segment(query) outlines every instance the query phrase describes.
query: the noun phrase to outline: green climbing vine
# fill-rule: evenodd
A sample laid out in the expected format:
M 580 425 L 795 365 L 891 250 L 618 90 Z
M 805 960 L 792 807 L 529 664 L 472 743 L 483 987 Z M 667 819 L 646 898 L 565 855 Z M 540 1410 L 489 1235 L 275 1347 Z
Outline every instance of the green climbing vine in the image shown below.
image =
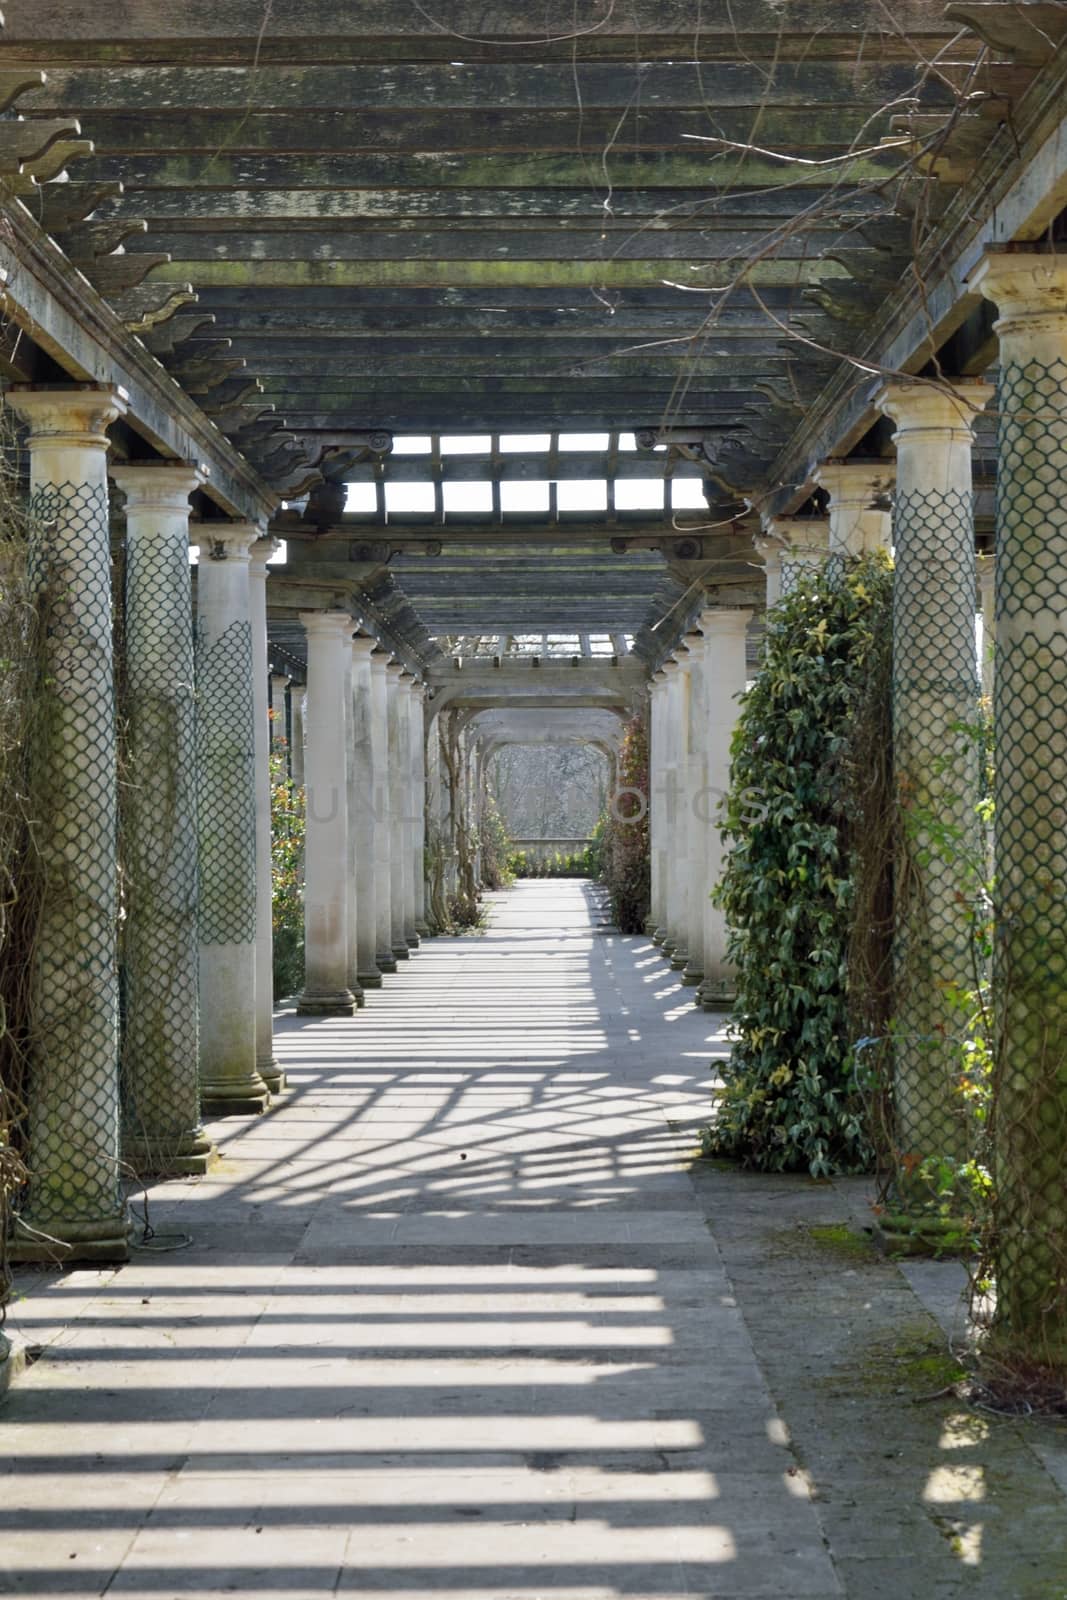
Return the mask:
M 275 999 L 287 998 L 302 987 L 304 979 L 304 920 L 302 890 L 305 825 L 305 801 L 303 788 L 292 780 L 288 773 L 284 745 L 275 744 L 270 756 L 272 848 L 272 894 L 273 984 Z
M 733 1017 L 735 1041 L 713 1120 L 705 1135 L 707 1149 L 764 1170 L 808 1170 L 815 1176 L 868 1169 L 872 1160 L 870 1082 L 862 1080 L 852 1040 L 884 1031 L 890 923 L 891 805 L 888 800 L 891 571 L 886 557 L 874 555 L 803 577 L 769 616 L 759 675 L 745 697 L 735 735 L 725 829 L 730 854 L 716 898 L 727 916 L 739 990 Z M 853 932 L 862 906 L 865 946 L 856 950 Z

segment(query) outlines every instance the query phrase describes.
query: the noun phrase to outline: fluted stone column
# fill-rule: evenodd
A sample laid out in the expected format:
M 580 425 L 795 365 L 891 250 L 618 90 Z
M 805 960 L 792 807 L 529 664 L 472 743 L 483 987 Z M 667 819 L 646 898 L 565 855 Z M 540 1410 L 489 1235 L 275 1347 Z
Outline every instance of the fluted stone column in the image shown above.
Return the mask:
M 727 852 L 721 832 L 722 808 L 730 786 L 731 744 L 747 679 L 746 646 L 747 629 L 752 614 L 749 610 L 708 608 L 701 612 L 699 620 L 704 639 L 705 677 L 707 688 L 706 721 L 706 790 L 702 809 L 705 820 L 705 866 L 703 912 L 704 977 L 697 997 L 707 1011 L 719 1011 L 731 1006 L 736 990 L 734 967 L 727 954 L 727 931 L 724 914 L 709 898 L 721 879 Z
M 829 460 L 818 467 L 815 479 L 829 493 L 829 552 L 831 557 L 857 558 L 881 548 L 888 549 L 892 532 L 892 507 L 890 497 L 893 485 L 893 463 L 877 460 Z
M 352 620 L 346 611 L 300 613 L 308 643 L 305 876 L 305 985 L 296 1005 L 299 1015 L 353 1015 L 357 1002 L 349 986 L 348 913 L 349 908 L 345 680 L 351 658 L 350 643 Z
M 279 714 L 272 722 L 268 704 L 268 650 L 266 589 L 269 560 L 278 548 L 277 540 L 262 536 L 251 546 L 249 572 L 250 621 L 252 632 L 255 738 L 256 839 L 256 1059 L 258 1072 L 273 1095 L 286 1088 L 286 1077 L 273 1053 L 273 874 L 270 758 L 272 745 L 285 742 L 285 676 L 276 675 L 269 681 L 278 691 Z
M 7 400 L 29 428 L 31 583 L 49 607 L 33 736 L 40 816 L 37 839 L 45 883 L 37 945 L 28 977 L 34 1036 L 28 1115 L 30 1192 L 16 1231 L 14 1252 L 20 1259 L 81 1258 L 120 1260 L 127 1254 L 127 1221 L 119 1184 L 116 766 L 107 475 L 108 426 L 125 411 L 119 392 L 105 389 L 12 391 Z
M 386 669 L 388 763 L 388 808 L 390 843 L 389 855 L 390 875 L 390 947 L 395 961 L 407 960 L 411 954 L 405 931 L 405 834 L 403 816 L 406 799 L 403 756 L 404 742 L 400 706 L 402 696 L 401 679 L 404 670 L 400 662 L 388 661 Z
M 970 423 L 990 392 L 984 384 L 960 383 L 948 388 L 891 382 L 879 397 L 879 406 L 896 421 L 897 473 L 894 526 L 893 697 L 894 778 L 902 816 L 906 862 L 896 872 L 894 959 L 894 1105 L 901 1159 L 909 1164 L 931 1157 L 967 1158 L 972 1142 L 968 1116 L 959 1093 L 961 1016 L 951 994 L 972 988 L 975 980 L 972 916 L 981 874 L 981 844 L 975 809 L 979 797 L 978 706 L 975 642 L 976 581 Z
M 418 950 L 420 942 L 415 926 L 414 852 L 415 829 L 412 762 L 411 702 L 414 683 L 413 675 L 404 670 L 399 680 L 397 705 L 398 715 L 398 750 L 401 774 L 402 810 L 400 821 L 402 845 L 403 893 L 403 931 L 409 950 Z
M 356 977 L 362 989 L 381 988 L 383 975 L 376 962 L 377 938 L 376 877 L 376 820 L 374 800 L 373 717 L 373 677 L 372 656 L 375 646 L 374 638 L 358 635 L 352 639 L 352 667 L 353 783 L 350 789 L 349 827 L 354 847 L 356 882 Z
M 123 1154 L 138 1172 L 163 1175 L 202 1174 L 217 1155 L 201 1124 L 199 1074 L 197 769 L 193 625 L 189 549 L 190 496 L 203 480 L 196 467 L 160 464 L 119 467 L 111 475 L 126 499 L 125 661 L 128 768 L 124 809 L 125 929 L 124 933 L 125 1025 L 122 1066 Z
M 996 1289 L 994 1348 L 1021 1362 L 1026 1377 L 1034 1366 L 1054 1371 L 1061 1390 L 1067 1365 L 1067 1191 L 1063 1182 L 1067 1133 L 1067 608 L 1067 263 L 1062 256 L 1023 252 L 987 255 L 972 283 L 999 309 L 1000 354 L 996 577 L 996 669 L 994 674 L 996 899 L 995 1008 L 999 1071 L 995 1121 Z
M 421 938 L 429 933 L 426 915 L 426 866 L 427 776 L 426 769 L 425 686 L 417 681 L 413 688 L 411 703 L 412 790 L 414 829 L 413 852 L 414 894 L 414 923 L 416 934 Z
M 291 727 L 290 762 L 290 775 L 294 784 L 303 788 L 305 780 L 305 738 L 304 731 L 305 687 L 301 684 L 293 684 L 290 689 Z
M 372 795 L 375 824 L 374 833 L 374 852 L 376 940 L 375 964 L 382 975 L 397 972 L 397 960 L 392 948 L 392 869 L 391 864 L 392 838 L 388 740 L 388 653 L 380 648 L 371 651 L 371 735 Z
M 355 697 L 355 668 L 350 637 L 344 663 L 343 681 L 345 766 L 346 786 L 346 826 L 347 951 L 348 988 L 354 996 L 358 1007 L 364 1007 L 366 998 L 359 977 L 359 921 L 357 816 L 360 808 L 359 803 L 356 758 Z
M 661 942 L 665 928 L 665 889 L 667 868 L 663 813 L 665 752 L 666 676 L 661 669 L 652 676 L 649 694 L 649 721 L 648 806 L 650 865 L 650 914 L 647 928 L 654 943 Z
M 704 900 L 708 891 L 707 880 L 706 819 L 708 686 L 706 681 L 705 640 L 702 632 L 691 632 L 686 635 L 689 656 L 686 665 L 689 683 L 688 734 L 685 793 L 688 887 L 687 962 L 682 972 L 685 985 L 700 985 L 704 976 Z
M 290 680 L 285 673 L 271 673 L 270 678 L 270 741 L 272 749 L 287 742 L 286 694 Z
M 257 905 L 257 829 L 255 679 L 249 572 L 252 546 L 262 533 L 255 523 L 198 524 L 190 533 L 200 550 L 197 580 L 198 821 L 200 872 L 200 945 L 199 968 L 201 1093 L 207 1115 L 261 1113 L 269 1103 L 269 1091 L 257 1068 L 256 949 Z

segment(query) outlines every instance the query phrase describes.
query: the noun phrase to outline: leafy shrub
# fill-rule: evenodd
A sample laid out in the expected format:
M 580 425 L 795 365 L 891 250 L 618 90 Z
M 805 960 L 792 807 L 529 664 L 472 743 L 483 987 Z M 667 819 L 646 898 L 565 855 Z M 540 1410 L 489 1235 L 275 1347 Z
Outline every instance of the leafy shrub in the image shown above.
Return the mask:
M 648 806 L 648 738 L 645 717 L 639 712 L 628 723 L 620 747 L 618 762 L 618 789 L 637 791 L 614 806 L 602 825 L 599 846 L 601 877 L 610 895 L 614 920 L 623 934 L 643 933 L 650 909 L 650 856 Z M 644 805 L 639 804 L 638 795 L 645 797 Z
M 814 1175 L 869 1169 L 872 1158 L 868 1116 L 852 1041 L 856 1036 L 856 996 L 850 992 L 850 957 L 857 899 L 877 899 L 865 883 L 857 897 L 857 848 L 866 826 L 865 774 L 857 769 L 855 754 L 870 749 L 872 723 L 885 745 L 888 727 L 891 573 L 887 558 L 877 554 L 803 579 L 769 616 L 759 675 L 745 697 L 735 734 L 724 832 L 731 846 L 716 900 L 726 913 L 739 986 L 733 1021 L 737 1041 L 724 1071 L 725 1087 L 706 1140 L 709 1151 L 736 1156 L 761 1170 L 807 1169 Z
M 298 992 L 304 981 L 304 915 L 302 887 L 305 828 L 305 799 L 303 790 L 288 776 L 284 746 L 274 746 L 270 758 L 271 791 L 272 865 L 273 990 L 275 999 L 285 998 Z

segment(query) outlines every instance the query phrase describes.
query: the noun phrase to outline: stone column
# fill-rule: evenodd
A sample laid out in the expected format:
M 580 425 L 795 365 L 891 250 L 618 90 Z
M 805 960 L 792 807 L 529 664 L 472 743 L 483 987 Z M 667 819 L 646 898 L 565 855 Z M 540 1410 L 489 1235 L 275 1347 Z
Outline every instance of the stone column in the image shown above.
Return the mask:
M 971 284 L 998 305 L 1000 352 L 994 711 L 997 756 L 995 841 L 997 900 L 995 1003 L 999 1066 L 995 1161 L 997 1297 L 994 1344 L 1014 1359 L 1058 1373 L 1058 1388 L 1067 1369 L 1067 1202 L 1064 1184 L 1064 1150 L 1067 1139 L 1067 616 L 1063 602 L 1067 571 L 1067 265 L 1062 256 L 1023 252 L 987 255 Z
M 307 818 L 305 851 L 305 985 L 296 1005 L 299 1015 L 353 1015 L 357 1002 L 348 984 L 348 887 L 345 674 L 350 658 L 351 616 L 342 611 L 300 613 L 300 620 L 306 631 L 308 646 L 306 776 Z
M 258 1072 L 273 1095 L 286 1087 L 286 1077 L 273 1053 L 273 877 L 270 757 L 273 746 L 285 740 L 285 675 L 275 675 L 269 680 L 276 691 L 280 715 L 272 722 L 267 699 L 268 655 L 266 587 L 269 560 L 278 548 L 276 539 L 261 536 L 251 547 L 249 573 L 249 596 L 252 639 L 255 734 L 256 848 L 256 1060 Z
M 686 936 L 687 960 L 682 974 L 685 985 L 700 985 L 704 976 L 704 900 L 708 891 L 705 810 L 708 705 L 705 660 L 705 640 L 701 631 L 686 634 L 689 655 L 686 665 L 688 680 L 688 753 L 684 799 L 686 818 L 688 894 L 687 899 L 688 924 Z
M 830 527 L 828 519 L 812 517 L 775 517 L 766 519 L 764 526 L 764 538 L 777 541 L 780 547 L 780 586 L 776 601 L 789 595 L 803 577 L 820 569 L 830 554 Z M 768 606 L 772 604 L 768 590 Z
M 980 677 L 983 697 L 992 702 L 994 679 L 995 638 L 995 594 L 994 583 L 995 555 L 991 552 L 978 555 L 977 562 L 980 608 L 982 619 L 982 643 L 980 659 Z
M 290 680 L 285 673 L 271 673 L 270 678 L 270 741 L 272 748 L 287 743 L 286 694 Z M 274 554 L 272 549 L 268 554 Z
M 961 1014 L 951 995 L 975 986 L 973 910 L 982 873 L 981 844 L 975 809 L 979 797 L 978 706 L 975 641 L 976 585 L 970 423 L 990 392 L 982 383 L 962 383 L 943 388 L 901 381 L 888 384 L 878 404 L 896 422 L 897 484 L 894 525 L 893 682 L 894 775 L 903 829 L 903 860 L 898 864 L 894 948 L 894 1105 L 899 1155 L 908 1168 L 930 1156 L 966 1160 L 972 1144 L 969 1120 L 959 1091 Z
M 414 925 L 416 934 L 421 938 L 429 933 L 426 917 L 426 859 L 427 775 L 426 771 L 425 686 L 417 681 L 413 687 L 411 701 L 412 790 L 414 828 L 413 851 L 414 898 Z
M 781 598 L 783 591 L 783 561 L 786 548 L 783 539 L 775 532 L 775 524 L 784 519 L 768 518 L 764 520 L 764 532 L 753 539 L 754 548 L 763 564 L 766 586 L 766 610 L 771 611 Z
M 399 662 L 389 661 L 386 668 L 388 762 L 388 793 L 390 889 L 390 947 L 395 961 L 408 960 L 410 951 L 405 932 L 405 890 L 403 813 L 406 798 L 402 758 L 403 738 L 400 707 L 402 666 Z
M 412 762 L 411 703 L 414 681 L 413 676 L 405 670 L 399 680 L 397 707 L 398 713 L 398 749 L 401 778 L 402 808 L 400 821 L 403 879 L 403 922 L 404 936 L 409 950 L 418 950 L 420 942 L 415 927 L 414 852 L 415 831 Z
M 669 657 L 661 666 L 661 732 L 657 787 L 655 798 L 661 854 L 660 883 L 662 918 L 653 935 L 653 940 L 668 956 L 676 897 L 674 850 L 674 834 L 678 802 L 676 703 L 673 685 L 678 671 L 678 661 Z
M 382 975 L 397 972 L 397 961 L 392 949 L 391 868 L 392 837 L 388 742 L 388 653 L 379 647 L 371 652 L 371 731 L 372 799 L 375 822 L 374 835 L 374 852 L 376 939 L 375 964 Z
M 200 946 L 199 969 L 201 1091 L 206 1113 L 216 1116 L 262 1112 L 269 1103 L 269 1091 L 257 1068 L 256 968 L 257 882 L 256 698 L 249 573 L 251 548 L 262 532 L 256 523 L 199 524 L 190 535 L 200 548 L 197 582 L 198 819 L 200 871 Z
M 666 676 L 661 669 L 653 675 L 649 695 L 649 718 L 648 809 L 650 864 L 650 911 L 648 930 L 654 944 L 662 941 L 665 919 L 666 854 L 662 813 L 664 770 Z M 628 797 L 622 815 L 633 802 Z
M 700 812 L 705 832 L 705 867 L 703 913 L 704 978 L 696 997 L 708 1012 L 729 1009 L 736 992 L 734 968 L 727 954 L 727 930 L 724 915 L 709 896 L 720 881 L 727 853 L 721 833 L 721 809 L 730 786 L 731 745 L 747 680 L 746 643 L 747 629 L 752 613 L 743 609 L 708 609 L 701 612 L 699 620 L 704 637 L 705 677 L 707 688 L 706 731 L 706 788 Z
M 346 819 L 347 961 L 347 981 L 358 1007 L 365 1006 L 365 995 L 359 979 L 359 926 L 357 816 L 360 809 L 357 782 L 355 710 L 355 676 L 351 637 L 344 659 L 343 680 L 345 775 L 346 783 Z
M 41 642 L 40 685 L 32 734 L 41 822 L 36 834 L 45 883 L 36 951 L 28 975 L 34 1041 L 28 1124 L 31 1182 L 28 1203 L 18 1221 L 13 1253 L 21 1259 L 79 1258 L 121 1260 L 127 1254 L 127 1221 L 119 1184 L 116 767 L 106 429 L 125 409 L 119 391 L 102 390 L 15 390 L 7 398 L 29 429 L 31 581 L 50 614 Z
M 291 741 L 290 748 L 290 773 L 293 783 L 300 787 L 304 787 L 305 777 L 305 745 L 304 732 L 305 686 L 301 684 L 290 684 Z
M 352 641 L 353 782 L 350 788 L 349 828 L 354 844 L 357 922 L 356 927 L 356 976 L 361 988 L 381 988 L 382 974 L 376 962 L 377 938 L 376 873 L 376 820 L 374 800 L 373 705 L 373 680 L 372 653 L 375 647 L 374 639 L 358 634 Z
M 669 764 L 665 816 L 669 867 L 668 874 L 667 936 L 662 947 L 669 957 L 672 970 L 682 970 L 687 959 L 689 882 L 688 851 L 688 797 L 686 790 L 688 751 L 689 675 L 685 669 L 689 651 L 683 643 L 676 647 L 673 671 L 669 673 L 668 691 L 670 710 L 671 759 Z
M 198 878 L 195 677 L 189 545 L 190 495 L 203 480 L 196 467 L 162 464 L 126 466 L 111 473 L 126 499 L 125 663 L 128 767 L 124 811 L 125 927 L 124 935 L 125 1025 L 122 1066 L 123 1154 L 138 1172 L 162 1175 L 203 1174 L 217 1155 L 200 1122 L 198 990 Z
M 831 557 L 857 558 L 881 548 L 888 549 L 892 531 L 892 506 L 890 497 L 893 485 L 893 463 L 879 460 L 829 460 L 818 467 L 815 479 L 829 493 L 829 553 Z

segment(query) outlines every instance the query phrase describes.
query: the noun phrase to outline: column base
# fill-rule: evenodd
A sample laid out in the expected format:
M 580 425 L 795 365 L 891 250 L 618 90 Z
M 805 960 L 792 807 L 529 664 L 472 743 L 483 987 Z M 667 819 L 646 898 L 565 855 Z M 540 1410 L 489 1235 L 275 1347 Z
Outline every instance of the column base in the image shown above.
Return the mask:
M 50 1222 L 41 1224 L 39 1233 L 34 1231 L 32 1219 L 15 1219 L 7 1250 L 8 1259 L 13 1263 L 65 1265 L 74 1261 L 126 1262 L 130 1256 L 129 1240 L 133 1224 L 124 1208 L 120 1213 L 88 1222 Z
M 234 1115 L 259 1115 L 266 1111 L 271 1103 L 270 1092 L 257 1070 L 238 1077 L 201 1081 L 201 1104 L 203 1116 L 210 1119 Z
M 405 937 L 409 950 L 418 950 L 420 946 L 420 939 L 417 933 L 413 931 L 408 933 L 405 929 Z
M 305 990 L 298 998 L 296 1010 L 298 1015 L 307 1016 L 353 1016 L 357 1008 L 357 1000 L 352 991 L 346 988 L 339 991 L 323 991 Z
M 894 1257 L 946 1258 L 967 1254 L 966 1237 L 968 1229 L 965 1219 L 932 1216 L 919 1210 L 911 1213 L 898 1204 L 897 1209 L 886 1211 L 875 1218 L 872 1227 L 872 1242 L 881 1253 Z
M 415 930 L 420 939 L 431 936 L 429 926 L 422 920 L 416 920 L 415 926 Z
M 689 962 L 689 955 L 687 949 L 680 947 L 676 944 L 674 948 L 670 953 L 670 960 L 669 964 L 672 971 L 684 972 Z
M 201 1127 L 176 1138 L 163 1135 L 154 1137 L 141 1133 L 124 1135 L 122 1148 L 124 1159 L 132 1166 L 138 1177 L 203 1176 L 219 1159 L 219 1153 L 214 1143 Z
M 364 1008 L 366 1003 L 366 997 L 361 983 L 357 977 L 350 980 L 349 987 L 358 1009 Z
M 650 936 L 652 943 L 658 947 L 662 947 L 668 936 L 667 928 L 657 926 Z
M 359 973 L 358 980 L 362 989 L 376 989 L 382 987 L 382 972 L 375 966 L 372 970 Z
M 257 1069 L 261 1078 L 272 1096 L 281 1093 L 287 1086 L 286 1074 L 274 1058 L 272 1057 L 263 1063 L 257 1062 Z
M 686 966 L 684 971 L 682 980 L 684 985 L 688 986 L 699 985 L 703 983 L 704 975 L 702 968 L 698 966 L 694 966 L 691 961 Z
M 727 1012 L 732 1010 L 736 997 L 736 988 L 733 984 L 721 979 L 717 980 L 705 977 L 695 996 L 696 1003 L 709 1012 Z
M 410 951 L 406 943 L 394 943 L 392 947 L 392 953 L 395 961 L 399 961 L 408 960 L 410 956 Z
M 397 969 L 396 959 L 391 950 L 386 951 L 377 951 L 375 958 L 375 963 L 380 974 L 394 974 Z

